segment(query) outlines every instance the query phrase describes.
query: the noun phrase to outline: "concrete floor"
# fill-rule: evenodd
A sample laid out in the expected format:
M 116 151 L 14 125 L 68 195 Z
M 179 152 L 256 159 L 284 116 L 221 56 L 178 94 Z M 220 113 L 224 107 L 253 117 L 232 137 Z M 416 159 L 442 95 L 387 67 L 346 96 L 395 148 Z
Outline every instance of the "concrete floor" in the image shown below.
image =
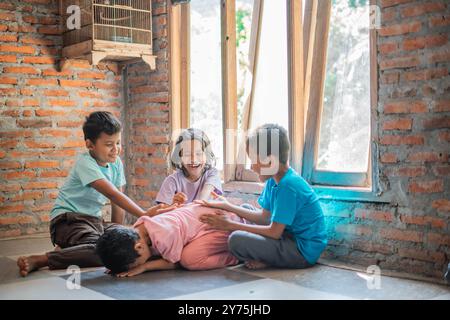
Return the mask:
M 15 299 L 84 299 L 88 300 L 119 299 L 166 299 L 215 300 L 220 299 L 229 300 L 253 300 L 330 299 L 337 300 L 360 299 L 431 299 L 450 300 L 450 287 L 426 282 L 381 276 L 378 289 L 371 289 L 366 274 L 348 270 L 321 265 L 305 270 L 290 270 L 270 269 L 251 271 L 242 266 L 238 266 L 217 270 L 195 272 L 182 270 L 150 272 L 132 278 L 118 279 L 104 274 L 104 268 L 88 268 L 80 270 L 80 288 L 73 288 L 73 282 L 66 280 L 74 278 L 64 270 L 50 271 L 46 269 L 35 272 L 24 278 L 19 276 L 15 260 L 18 256 L 45 252 L 53 249 L 48 237 L 40 237 L 0 241 L 0 300 Z

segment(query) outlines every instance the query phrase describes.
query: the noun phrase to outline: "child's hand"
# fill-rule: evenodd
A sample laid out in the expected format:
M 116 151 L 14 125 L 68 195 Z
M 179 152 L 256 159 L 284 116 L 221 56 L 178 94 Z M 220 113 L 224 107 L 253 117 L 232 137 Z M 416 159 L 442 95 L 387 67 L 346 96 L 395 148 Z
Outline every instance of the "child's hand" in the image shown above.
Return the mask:
M 232 222 L 227 215 L 223 212 L 219 210 L 215 210 L 215 214 L 205 214 L 199 217 L 199 220 L 204 223 L 208 224 L 213 229 L 229 231 L 231 230 Z
M 188 200 L 187 195 L 182 192 L 177 192 L 174 196 L 172 202 L 174 204 L 183 204 Z
M 135 276 L 139 274 L 143 273 L 147 270 L 145 266 L 145 264 L 141 264 L 124 272 L 117 274 L 116 276 L 120 278 L 126 277 L 130 277 Z
M 230 211 L 231 204 L 230 204 L 226 198 L 217 194 L 213 191 L 212 190 L 211 195 L 214 200 L 194 200 L 194 203 L 202 205 L 208 207 L 220 209 L 228 211 Z
M 169 206 L 170 205 L 164 204 L 163 203 L 152 207 L 147 210 L 145 215 L 148 216 L 152 217 L 163 213 L 168 212 L 177 208 L 178 206 L 178 204 L 173 204 Z

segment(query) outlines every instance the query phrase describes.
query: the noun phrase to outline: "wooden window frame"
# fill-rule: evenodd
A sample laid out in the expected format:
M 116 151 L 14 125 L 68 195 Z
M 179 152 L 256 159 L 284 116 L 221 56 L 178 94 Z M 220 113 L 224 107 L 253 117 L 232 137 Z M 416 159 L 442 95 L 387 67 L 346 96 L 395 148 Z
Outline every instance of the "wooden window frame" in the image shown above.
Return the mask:
M 375 29 L 371 27 L 369 36 L 370 50 L 370 128 L 370 146 L 367 173 L 346 173 L 316 170 L 314 167 L 317 154 L 323 95 L 326 66 L 326 54 L 331 11 L 331 1 L 306 0 L 305 15 L 304 44 L 305 53 L 304 57 L 305 69 L 305 109 L 307 116 L 303 169 L 302 175 L 322 197 L 328 198 L 377 202 L 389 202 L 389 195 L 382 195 L 382 191 L 378 183 L 377 150 L 376 110 L 377 106 L 377 89 L 378 85 L 377 76 L 377 55 L 376 40 L 377 34 Z M 376 0 L 370 0 L 369 5 L 375 6 Z

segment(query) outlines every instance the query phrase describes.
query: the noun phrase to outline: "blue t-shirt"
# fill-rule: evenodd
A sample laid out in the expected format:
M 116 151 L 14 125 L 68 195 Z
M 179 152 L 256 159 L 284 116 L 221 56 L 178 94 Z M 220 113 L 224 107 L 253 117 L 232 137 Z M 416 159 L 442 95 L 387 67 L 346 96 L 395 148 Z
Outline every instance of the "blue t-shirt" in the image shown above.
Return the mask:
M 118 188 L 126 184 L 122 160 L 118 156 L 114 163 L 109 163 L 106 167 L 100 166 L 90 154 L 87 152 L 79 156 L 67 179 L 59 192 L 55 203 L 50 215 L 52 219 L 63 213 L 70 212 L 81 213 L 100 218 L 102 217 L 102 209 L 108 199 L 88 184 L 100 179 L 105 179 L 109 181 Z
M 309 184 L 290 167 L 277 186 L 275 179 L 271 178 L 267 181 L 264 189 L 258 200 L 258 202 L 263 208 L 271 213 L 271 221 L 286 225 L 285 230 L 293 234 L 296 240 L 298 249 L 304 257 L 310 264 L 314 264 L 318 259 L 325 248 L 327 243 L 324 216 L 317 196 Z

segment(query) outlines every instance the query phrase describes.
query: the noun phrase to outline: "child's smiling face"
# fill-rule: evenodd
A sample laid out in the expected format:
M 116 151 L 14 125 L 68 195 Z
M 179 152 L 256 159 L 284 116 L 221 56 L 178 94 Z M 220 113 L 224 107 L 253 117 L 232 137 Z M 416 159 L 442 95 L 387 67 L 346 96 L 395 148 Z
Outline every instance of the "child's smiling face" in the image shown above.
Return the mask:
M 202 143 L 198 140 L 194 139 L 194 140 L 183 141 L 181 145 L 182 154 L 181 155 L 182 164 L 188 174 L 188 178 L 193 181 L 198 180 L 201 176 L 206 163 L 206 156 L 204 150 L 203 152 Z
M 91 154 L 101 166 L 105 166 L 109 163 L 114 163 L 120 154 L 121 150 L 121 134 L 120 132 L 110 135 L 103 132 L 99 135 L 94 144 L 90 139 L 86 140 L 86 145 L 89 150 Z

